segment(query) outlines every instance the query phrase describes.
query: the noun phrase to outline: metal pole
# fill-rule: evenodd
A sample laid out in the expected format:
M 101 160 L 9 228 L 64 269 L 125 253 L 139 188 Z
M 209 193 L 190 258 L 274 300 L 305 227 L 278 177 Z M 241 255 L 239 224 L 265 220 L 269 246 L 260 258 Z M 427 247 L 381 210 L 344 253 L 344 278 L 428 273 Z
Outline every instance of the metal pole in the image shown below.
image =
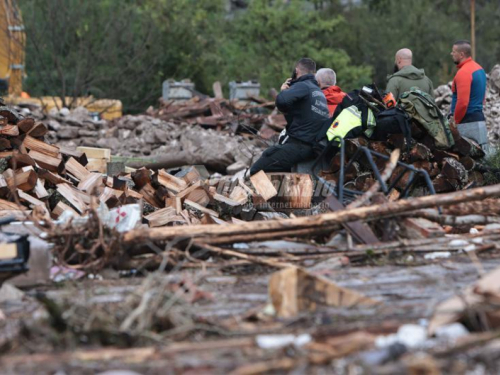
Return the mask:
M 475 0 L 471 0 L 470 2 L 471 12 L 471 37 L 472 57 L 474 61 L 476 58 L 475 38 Z

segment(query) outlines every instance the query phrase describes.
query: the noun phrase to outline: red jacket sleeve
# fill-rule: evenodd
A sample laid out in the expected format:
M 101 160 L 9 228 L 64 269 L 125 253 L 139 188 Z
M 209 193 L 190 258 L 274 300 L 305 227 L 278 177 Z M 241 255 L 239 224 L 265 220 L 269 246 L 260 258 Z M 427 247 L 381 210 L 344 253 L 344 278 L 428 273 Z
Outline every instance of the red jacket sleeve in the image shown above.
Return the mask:
M 465 71 L 459 71 L 455 79 L 455 86 L 457 94 L 457 101 L 454 114 L 455 123 L 458 124 L 460 123 L 466 114 L 470 99 L 471 86 L 472 82 L 472 73 Z

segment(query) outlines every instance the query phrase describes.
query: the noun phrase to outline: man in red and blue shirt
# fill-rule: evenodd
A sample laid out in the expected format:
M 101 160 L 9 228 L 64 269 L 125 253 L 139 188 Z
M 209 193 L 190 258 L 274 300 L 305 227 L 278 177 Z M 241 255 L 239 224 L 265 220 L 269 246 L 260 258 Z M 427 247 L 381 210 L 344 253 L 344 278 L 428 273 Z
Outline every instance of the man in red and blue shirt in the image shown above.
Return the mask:
M 483 68 L 471 59 L 471 44 L 467 41 L 458 41 L 454 43 L 451 55 L 455 64 L 457 65 L 458 71 L 453 81 L 452 90 L 453 94 L 450 114 L 453 116 L 456 124 L 484 121 L 483 106 L 486 90 L 486 74 Z

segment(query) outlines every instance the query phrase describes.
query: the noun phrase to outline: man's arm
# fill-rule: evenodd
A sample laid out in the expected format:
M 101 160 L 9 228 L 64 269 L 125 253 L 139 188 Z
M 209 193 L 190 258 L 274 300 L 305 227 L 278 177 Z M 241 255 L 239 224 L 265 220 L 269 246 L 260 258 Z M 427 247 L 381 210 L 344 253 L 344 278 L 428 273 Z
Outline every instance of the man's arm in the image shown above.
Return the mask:
M 397 86 L 397 80 L 394 78 L 389 79 L 385 92 L 391 92 L 394 96 L 394 97 L 397 101 L 399 98 L 399 89 Z
M 288 89 L 281 91 L 278 95 L 276 99 L 276 106 L 280 112 L 285 113 L 292 109 L 294 104 L 309 94 L 309 89 L 304 83 L 298 82 Z
M 460 123 L 466 114 L 470 99 L 470 95 L 472 79 L 472 75 L 468 72 L 463 71 L 463 73 L 459 71 L 455 80 L 455 84 L 457 97 L 454 114 L 455 123 L 458 124 Z

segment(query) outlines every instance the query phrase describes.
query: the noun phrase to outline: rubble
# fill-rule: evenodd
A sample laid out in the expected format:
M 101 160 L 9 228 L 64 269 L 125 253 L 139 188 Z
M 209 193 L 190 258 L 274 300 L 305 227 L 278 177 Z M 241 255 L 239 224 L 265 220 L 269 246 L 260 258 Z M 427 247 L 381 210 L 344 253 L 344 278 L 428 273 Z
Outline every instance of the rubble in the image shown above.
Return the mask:
M 483 111 L 486 118 L 486 123 L 488 131 L 488 137 L 491 143 L 495 145 L 499 142 L 500 136 L 500 65 L 496 64 L 488 75 L 488 77 L 485 102 Z M 434 92 L 436 103 L 445 114 L 449 113 L 452 99 L 452 90 L 451 92 L 452 81 L 446 85 L 441 85 L 436 88 Z
M 345 205 L 307 173 L 259 173 L 247 181 L 244 173 L 253 153 L 261 150 L 258 135 L 277 133 L 270 123 L 274 115 L 248 112 L 223 99 L 196 98 L 187 103 L 165 103 L 148 115 L 126 116 L 111 123 L 95 121 L 85 111 L 54 113 L 41 121 L 13 117 L 2 125 L 2 173 L 0 179 L 0 216 L 17 216 L 20 229 L 52 245 L 53 265 L 44 288 L 28 286 L 21 299 L 0 302 L 0 348 L 3 371 L 14 373 L 93 373 L 116 367 L 143 373 L 163 372 L 167 366 L 174 372 L 253 373 L 289 371 L 340 373 L 431 371 L 436 373 L 458 367 L 472 371 L 480 364 L 494 367 L 498 343 L 496 297 L 489 275 L 477 281 L 478 276 L 499 268 L 500 185 L 485 186 L 481 151 L 470 141 L 455 135 L 456 149 L 436 151 L 424 133 L 416 133 L 416 142 L 406 151 L 404 138 L 392 137 L 388 143 L 350 140 L 346 143 L 348 161 L 362 145 L 387 155 L 389 160 L 376 160 L 382 181 L 394 182 L 400 172 L 398 160 L 428 171 L 439 194 L 430 196 L 421 183 L 416 185 L 410 199 L 399 199 L 404 191 L 400 184 L 388 195 L 381 193 L 383 183 L 375 180 L 363 158 L 346 175 L 346 184 L 362 192 Z M 458 297 L 453 300 L 459 311 L 436 326 L 432 308 L 442 311 L 452 293 L 476 282 L 486 288 L 467 288 L 473 309 L 486 320 L 481 332 L 454 323 L 469 312 Z M 331 181 L 338 181 L 338 157 L 322 175 Z M 128 170 L 106 175 L 108 162 L 126 165 Z M 233 127 L 237 111 L 243 111 L 245 126 Z M 74 134 L 74 139 L 59 139 Z M 176 156 L 178 163 L 168 164 Z

